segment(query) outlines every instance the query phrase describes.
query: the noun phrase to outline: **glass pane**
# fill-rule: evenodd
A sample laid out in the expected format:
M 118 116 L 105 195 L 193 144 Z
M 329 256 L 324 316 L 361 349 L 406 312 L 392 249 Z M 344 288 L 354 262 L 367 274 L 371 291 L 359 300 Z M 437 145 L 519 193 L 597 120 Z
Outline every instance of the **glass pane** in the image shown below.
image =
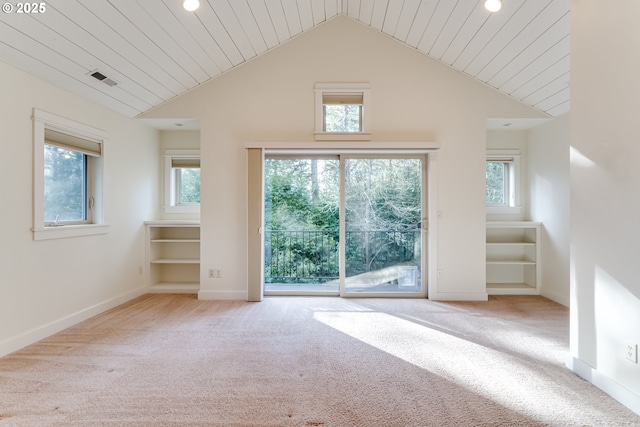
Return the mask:
M 325 123 L 325 132 L 361 132 L 361 117 L 362 105 L 340 104 L 335 105 L 324 105 Z
M 44 144 L 44 222 L 72 221 L 86 221 L 86 157 L 83 153 Z
M 266 159 L 264 166 L 265 201 L 264 236 L 265 258 L 264 271 L 265 291 L 288 291 L 339 292 L 339 163 L 337 159 Z
M 178 204 L 182 205 L 187 204 L 200 204 L 200 168 L 179 168 L 177 170 L 179 174 L 179 179 Z
M 486 205 L 506 205 L 506 162 L 487 161 L 486 164 Z
M 345 277 L 345 292 L 350 293 L 422 292 L 421 270 L 422 243 L 420 226 L 422 215 L 422 167 L 420 159 L 347 159 L 345 165 Z

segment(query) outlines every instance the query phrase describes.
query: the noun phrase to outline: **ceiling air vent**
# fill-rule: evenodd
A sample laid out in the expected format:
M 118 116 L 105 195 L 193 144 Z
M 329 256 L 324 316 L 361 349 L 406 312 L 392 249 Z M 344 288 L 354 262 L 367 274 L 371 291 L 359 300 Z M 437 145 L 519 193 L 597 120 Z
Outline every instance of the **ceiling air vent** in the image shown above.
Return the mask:
M 114 86 L 118 83 L 114 81 L 98 71 L 93 72 L 89 75 L 100 81 L 110 86 Z

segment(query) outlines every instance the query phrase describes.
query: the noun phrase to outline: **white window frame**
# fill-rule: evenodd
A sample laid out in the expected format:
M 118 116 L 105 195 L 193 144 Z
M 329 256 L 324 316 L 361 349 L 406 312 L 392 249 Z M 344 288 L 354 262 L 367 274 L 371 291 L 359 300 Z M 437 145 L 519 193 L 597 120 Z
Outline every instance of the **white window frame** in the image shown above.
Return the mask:
M 176 168 L 171 167 L 174 159 L 200 159 L 200 150 L 165 150 L 164 156 L 165 160 L 164 175 L 164 209 L 165 213 L 200 213 L 200 204 L 178 204 L 178 191 L 179 180 L 176 175 Z
M 486 162 L 504 162 L 509 163 L 506 194 L 507 200 L 505 205 L 486 205 L 486 212 L 489 214 L 518 214 L 522 213 L 521 198 L 522 189 L 521 184 L 521 154 L 519 150 L 493 150 L 487 150 Z
M 33 109 L 33 148 L 34 152 L 33 187 L 34 191 L 33 216 L 33 240 L 43 240 L 101 234 L 108 233 L 109 226 L 105 223 L 103 198 L 104 190 L 104 182 L 103 178 L 105 155 L 105 148 L 108 137 L 107 132 L 93 127 L 40 110 Z M 101 156 L 91 158 L 87 170 L 87 193 L 92 202 L 87 207 L 90 211 L 87 222 L 59 224 L 45 223 L 44 218 L 44 161 L 45 129 L 63 133 L 73 137 L 85 139 L 100 145 Z
M 371 110 L 371 91 L 369 83 L 317 83 L 315 86 L 315 140 L 361 140 L 366 141 L 370 140 Z M 324 115 L 323 100 L 325 95 L 335 95 L 338 94 L 362 94 L 361 132 L 328 132 L 324 131 Z

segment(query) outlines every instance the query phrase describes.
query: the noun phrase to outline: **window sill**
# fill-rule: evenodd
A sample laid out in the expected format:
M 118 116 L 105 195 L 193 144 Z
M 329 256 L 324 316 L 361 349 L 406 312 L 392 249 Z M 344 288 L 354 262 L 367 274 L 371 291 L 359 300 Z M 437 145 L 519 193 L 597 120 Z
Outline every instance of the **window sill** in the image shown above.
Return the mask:
M 354 140 L 359 141 L 369 141 L 371 138 L 371 133 L 367 132 L 315 132 L 315 139 L 319 141 L 350 141 Z
M 505 214 L 520 215 L 522 212 L 522 206 L 486 206 L 486 214 Z
M 188 213 L 199 214 L 200 212 L 200 205 L 190 206 L 185 206 L 187 205 L 183 206 L 164 206 L 164 212 L 168 214 L 184 214 Z
M 70 225 L 47 227 L 33 227 L 33 237 L 35 241 L 44 240 L 84 236 L 103 234 L 107 234 L 110 226 L 106 224 L 85 224 L 81 225 Z

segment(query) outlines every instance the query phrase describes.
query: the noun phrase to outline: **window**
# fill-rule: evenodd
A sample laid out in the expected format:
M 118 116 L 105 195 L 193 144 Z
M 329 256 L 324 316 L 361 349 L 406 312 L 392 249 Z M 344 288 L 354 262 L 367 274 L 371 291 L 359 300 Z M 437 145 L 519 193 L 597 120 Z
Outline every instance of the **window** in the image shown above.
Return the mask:
M 102 177 L 104 150 L 106 132 L 37 110 L 34 110 L 34 239 L 39 240 L 55 238 L 107 233 L 107 226 L 103 223 L 102 206 Z
M 323 132 L 362 132 L 362 120 L 363 98 L 362 93 L 353 93 L 335 94 L 325 93 L 323 96 Z
M 165 150 L 165 212 L 170 213 L 199 213 L 200 209 L 200 155 L 199 150 Z
M 487 155 L 486 164 L 486 204 L 488 213 L 519 213 L 520 207 L 520 155 L 518 150 L 489 150 Z
M 370 89 L 368 84 L 324 84 L 318 83 L 316 87 L 316 140 L 348 140 L 352 139 L 359 140 L 369 140 Z

